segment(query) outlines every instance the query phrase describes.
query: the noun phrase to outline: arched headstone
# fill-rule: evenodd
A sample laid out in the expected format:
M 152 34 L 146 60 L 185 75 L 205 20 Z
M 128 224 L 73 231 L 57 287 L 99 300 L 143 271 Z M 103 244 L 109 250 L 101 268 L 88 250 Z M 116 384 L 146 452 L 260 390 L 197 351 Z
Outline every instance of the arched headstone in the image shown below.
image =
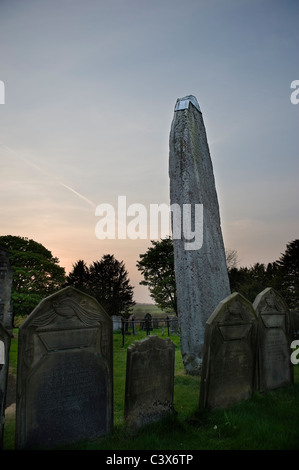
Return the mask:
M 256 298 L 253 305 L 259 320 L 258 333 L 258 386 L 260 391 L 265 391 L 275 389 L 293 383 L 293 366 L 290 359 L 291 351 L 290 347 L 292 339 L 290 332 L 290 323 L 288 307 L 281 295 L 272 288 L 265 288 Z
M 207 407 L 216 408 L 226 407 L 234 403 L 251 397 L 256 385 L 256 352 L 257 330 L 257 318 L 251 303 L 239 293 L 233 293 L 220 303 L 206 323 L 205 342 L 204 346 L 203 365 L 200 388 L 200 409 Z
M 113 395 L 112 386 L 113 382 L 112 351 L 112 320 L 95 299 L 70 286 L 42 300 L 19 329 L 16 417 L 16 448 L 53 448 L 58 445 L 86 439 L 92 439 L 108 434 L 113 427 Z

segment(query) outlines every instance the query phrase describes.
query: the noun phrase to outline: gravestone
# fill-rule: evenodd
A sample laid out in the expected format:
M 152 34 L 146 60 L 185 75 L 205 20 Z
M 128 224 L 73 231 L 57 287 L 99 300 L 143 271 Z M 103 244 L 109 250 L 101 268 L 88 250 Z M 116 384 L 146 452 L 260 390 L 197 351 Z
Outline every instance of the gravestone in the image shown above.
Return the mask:
M 200 391 L 200 409 L 209 408 L 218 408 L 227 407 L 234 403 L 251 397 L 255 388 L 256 378 L 256 356 L 257 318 L 251 303 L 240 294 L 235 292 L 220 302 L 206 324 L 204 351 Z
M 13 326 L 13 313 L 11 301 L 11 293 L 12 285 L 13 271 L 10 264 L 9 257 L 9 252 L 4 248 L 0 246 L 0 323 L 8 330 L 12 330 Z
M 21 326 L 19 332 L 16 413 L 16 448 L 53 448 L 57 446 L 87 439 L 92 439 L 108 434 L 113 428 L 113 384 L 112 321 L 95 299 L 70 286 L 42 300 Z
M 152 317 L 150 313 L 147 313 L 144 317 L 144 321 L 143 328 L 147 333 L 147 335 L 149 335 L 151 330 L 153 329 L 152 324 Z
M 170 330 L 171 334 L 176 335 L 178 334 L 178 327 L 179 329 L 178 318 L 176 317 L 172 317 L 170 321 Z
M 129 325 L 132 329 L 132 334 L 135 335 L 136 333 L 136 320 L 134 315 L 132 315 L 130 319 L 130 325 Z
M 0 322 L 0 450 L 3 446 L 3 433 L 5 413 L 6 396 L 8 375 L 9 361 L 9 354 L 11 337 L 11 333 L 4 328 Z
M 120 330 L 121 330 L 122 326 L 122 318 L 121 316 L 113 315 L 111 317 L 113 324 L 113 331 Z
M 290 346 L 291 342 L 289 312 L 287 305 L 281 295 L 272 288 L 265 288 L 256 298 L 253 305 L 259 320 L 258 327 L 258 387 L 261 392 L 278 388 L 293 383 L 293 366 L 290 360 Z
M 299 340 L 299 311 L 290 311 L 289 313 L 290 317 L 291 333 L 291 340 Z
M 172 213 L 172 234 L 174 250 L 174 263 L 176 283 L 178 315 L 180 326 L 181 349 L 184 366 L 187 374 L 200 375 L 204 342 L 205 323 L 221 300 L 230 294 L 230 288 L 221 228 L 219 208 L 214 176 L 203 117 L 198 102 L 194 96 L 190 95 L 177 100 L 170 132 L 169 149 L 170 198 Z
M 128 430 L 132 432 L 144 425 L 157 420 L 164 416 L 173 412 L 174 377 L 175 347 L 173 343 L 169 338 L 163 339 L 153 335 L 147 337 L 143 340 L 131 344 L 127 350 L 126 382 L 125 393 L 125 410 L 124 414 Z

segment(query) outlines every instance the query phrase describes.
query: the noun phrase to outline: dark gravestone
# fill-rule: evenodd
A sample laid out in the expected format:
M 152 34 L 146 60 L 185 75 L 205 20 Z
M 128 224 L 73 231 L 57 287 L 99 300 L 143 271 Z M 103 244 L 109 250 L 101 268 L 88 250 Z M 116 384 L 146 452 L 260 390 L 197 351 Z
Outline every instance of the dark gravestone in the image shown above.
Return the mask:
M 133 335 L 136 335 L 136 320 L 133 314 L 131 321 L 132 331 Z
M 13 326 L 13 314 L 11 300 L 11 293 L 12 285 L 13 271 L 10 264 L 9 257 L 9 252 L 4 248 L 0 245 L 0 323 L 8 330 L 12 330 Z
M 16 448 L 51 448 L 60 445 L 86 439 L 93 439 L 107 434 L 112 430 L 113 420 L 112 321 L 95 299 L 71 287 L 68 287 L 43 300 L 33 311 L 19 329 L 16 417 Z
M 293 383 L 293 366 L 290 360 L 290 356 L 291 352 L 290 347 L 291 342 L 289 313 L 288 308 L 283 298 L 273 288 L 265 288 L 256 298 L 253 305 L 259 320 L 258 329 L 258 386 L 260 391 L 265 391 L 275 389 Z
M 157 336 L 150 336 L 139 342 L 134 342 L 127 350 L 126 388 L 125 389 L 125 418 L 128 428 L 131 432 L 145 425 L 173 412 L 174 375 L 175 347 L 173 343 L 169 338 L 165 339 L 158 338 Z
M 256 348 L 257 318 L 251 303 L 238 293 L 233 293 L 220 303 L 206 323 L 202 373 L 200 391 L 200 409 L 207 407 L 216 408 L 227 407 L 232 404 L 251 397 L 255 387 L 256 373 L 255 369 L 256 359 Z
M 299 340 L 299 311 L 290 311 L 289 313 L 290 317 L 291 333 L 291 340 Z
M 11 334 L 3 327 L 0 322 L 0 450 L 3 446 L 3 433 L 5 414 L 6 393 L 7 389 L 7 385 L 9 362 L 9 352 L 10 348 Z
M 147 313 L 144 318 L 144 329 L 147 333 L 147 335 L 149 335 L 151 330 L 153 329 L 152 324 L 152 317 L 150 313 Z
M 172 317 L 170 323 L 170 328 L 171 334 L 176 335 L 178 334 L 178 330 L 179 326 L 178 319 L 177 317 Z

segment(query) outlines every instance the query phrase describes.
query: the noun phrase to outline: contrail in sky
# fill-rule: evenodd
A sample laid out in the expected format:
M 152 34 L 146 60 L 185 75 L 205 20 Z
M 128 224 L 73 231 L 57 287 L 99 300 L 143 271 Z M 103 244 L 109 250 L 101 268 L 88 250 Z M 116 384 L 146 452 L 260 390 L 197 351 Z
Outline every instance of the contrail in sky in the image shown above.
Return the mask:
M 94 208 L 96 207 L 95 204 L 86 197 L 75 190 L 67 185 L 61 182 L 59 182 L 61 185 L 79 197 L 85 201 L 91 206 Z
M 57 177 L 51 174 L 38 165 L 32 162 L 15 151 L 9 147 L 0 142 L 1 146 L 8 151 L 14 155 L 19 159 L 25 162 L 27 165 L 32 167 L 36 170 L 45 175 L 57 181 L 57 183 L 83 200 L 88 204 L 95 209 L 96 205 L 90 200 L 86 197 L 71 187 L 59 181 Z

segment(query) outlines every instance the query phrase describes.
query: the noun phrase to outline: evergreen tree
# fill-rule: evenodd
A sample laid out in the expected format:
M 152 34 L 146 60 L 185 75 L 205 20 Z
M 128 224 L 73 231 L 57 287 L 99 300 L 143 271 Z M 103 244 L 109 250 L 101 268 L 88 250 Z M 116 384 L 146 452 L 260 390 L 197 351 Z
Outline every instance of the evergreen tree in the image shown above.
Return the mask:
M 287 244 L 285 252 L 276 262 L 280 272 L 281 293 L 284 297 L 290 309 L 299 309 L 299 239 L 296 239 L 291 242 Z
M 116 315 L 128 318 L 131 312 L 131 308 L 135 303 L 133 299 L 133 288 L 130 284 L 130 281 L 123 261 L 119 262 L 113 255 L 107 254 L 102 257 L 101 260 L 93 262 L 88 268 L 83 260 L 79 260 L 73 267 L 67 278 L 67 284 L 71 285 L 96 298 L 110 316 Z
M 66 279 L 66 285 L 71 285 L 76 288 L 84 292 L 88 293 L 89 287 L 89 270 L 86 264 L 83 260 L 78 260 L 73 266 L 73 270 L 69 274 Z

